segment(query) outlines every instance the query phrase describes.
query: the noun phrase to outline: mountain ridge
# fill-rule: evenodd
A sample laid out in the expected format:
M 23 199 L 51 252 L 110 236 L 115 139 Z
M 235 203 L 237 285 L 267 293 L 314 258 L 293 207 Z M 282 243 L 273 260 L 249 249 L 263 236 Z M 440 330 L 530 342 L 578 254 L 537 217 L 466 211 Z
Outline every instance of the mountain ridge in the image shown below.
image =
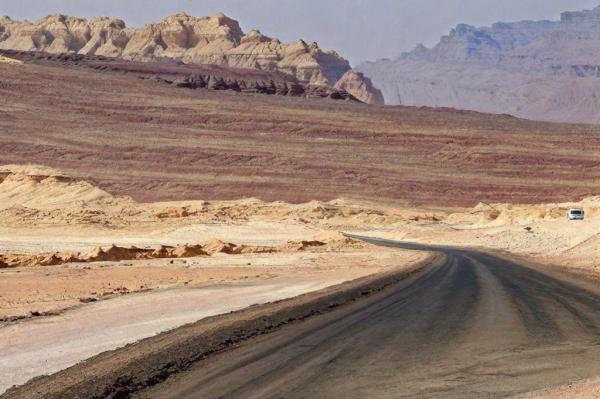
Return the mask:
M 482 28 L 460 23 L 431 48 L 418 44 L 414 50 L 400 55 L 397 59 L 363 63 L 354 69 L 372 80 L 375 87 L 383 92 L 386 104 L 394 105 L 439 106 L 470 109 L 482 112 L 507 113 L 523 118 L 561 122 L 577 122 L 600 123 L 600 101 L 595 94 L 600 88 L 600 6 L 591 10 L 563 12 L 557 21 L 534 21 L 500 22 Z
M 110 57 L 136 61 L 151 61 L 163 58 L 179 60 L 185 63 L 216 65 L 285 73 L 304 85 L 333 87 L 351 68 L 349 62 L 334 51 L 324 51 L 316 42 L 308 43 L 301 39 L 295 42 L 284 44 L 280 40 L 266 36 L 256 29 L 244 33 L 238 22 L 222 13 L 207 17 L 194 17 L 182 12 L 167 17 L 156 23 L 150 23 L 138 29 L 128 28 L 125 22 L 119 18 L 99 17 L 88 19 L 58 14 L 49 15 L 35 22 L 13 20 L 9 17 L 0 17 L 0 50 L 34 51 L 55 54 L 78 54 Z M 358 82 L 355 86 L 362 90 L 369 85 Z M 357 79 L 357 75 L 351 75 L 345 79 Z M 357 97 L 370 98 L 361 92 Z

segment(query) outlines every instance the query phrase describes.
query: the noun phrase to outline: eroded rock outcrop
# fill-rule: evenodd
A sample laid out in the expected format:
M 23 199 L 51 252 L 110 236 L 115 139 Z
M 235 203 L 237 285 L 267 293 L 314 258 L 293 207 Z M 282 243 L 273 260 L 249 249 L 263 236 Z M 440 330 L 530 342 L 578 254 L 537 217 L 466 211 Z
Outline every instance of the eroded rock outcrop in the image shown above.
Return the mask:
M 156 24 L 149 24 L 140 29 L 129 29 L 122 20 L 103 17 L 89 20 L 61 15 L 50 15 L 34 23 L 14 21 L 7 17 L 0 18 L 0 48 L 25 51 L 39 51 L 53 54 L 64 53 L 105 56 L 145 61 L 163 58 L 177 59 L 187 63 L 208 64 L 282 72 L 307 85 L 334 85 L 350 68 L 349 62 L 333 51 L 324 51 L 315 43 L 307 43 L 302 40 L 286 45 L 255 30 L 245 34 L 236 21 L 222 14 L 200 18 L 181 13 L 166 18 Z
M 327 85 L 313 85 L 300 83 L 293 77 L 280 72 L 271 72 L 254 69 L 235 68 L 224 66 L 205 64 L 184 64 L 170 59 L 158 61 L 134 61 L 102 56 L 94 56 L 71 53 L 51 54 L 40 52 L 35 52 L 11 50 L 0 50 L 0 62 L 19 63 L 58 64 L 62 66 L 92 69 L 99 72 L 126 74 L 160 83 L 172 85 L 178 88 L 233 91 L 237 92 L 296 97 L 315 98 L 325 98 L 348 101 L 359 101 L 356 97 L 344 90 Z
M 384 97 L 380 90 L 374 87 L 370 79 L 366 77 L 361 73 L 353 70 L 347 72 L 334 86 L 336 89 L 343 90 L 349 93 L 360 101 L 369 104 L 373 104 L 380 105 L 384 104 Z
M 93 54 L 111 56 L 118 56 L 126 46 L 133 31 L 127 28 L 122 20 L 103 17 L 88 20 L 58 14 L 60 15 L 50 15 L 34 23 L 13 21 L 9 17 L 0 18 L 0 48 L 28 51 L 42 51 L 50 53 L 70 53 L 77 52 L 83 54 Z

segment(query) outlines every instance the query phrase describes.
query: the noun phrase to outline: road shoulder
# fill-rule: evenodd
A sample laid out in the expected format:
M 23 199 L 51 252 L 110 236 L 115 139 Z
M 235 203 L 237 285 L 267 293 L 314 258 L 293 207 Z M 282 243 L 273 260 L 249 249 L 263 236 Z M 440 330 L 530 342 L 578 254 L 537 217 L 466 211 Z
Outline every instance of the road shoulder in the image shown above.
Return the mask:
M 104 397 L 120 397 L 158 383 L 215 353 L 234 347 L 253 337 L 271 332 L 288 324 L 331 311 L 343 305 L 377 293 L 394 284 L 409 281 L 425 269 L 444 263 L 445 257 L 439 254 L 433 254 L 425 260 L 408 268 L 403 267 L 387 272 L 370 276 L 290 299 L 253 307 L 240 311 L 208 318 L 138 342 L 117 350 L 103 353 L 51 376 L 38 377 L 21 387 L 11 389 L 1 396 L 6 399 L 47 398 Z

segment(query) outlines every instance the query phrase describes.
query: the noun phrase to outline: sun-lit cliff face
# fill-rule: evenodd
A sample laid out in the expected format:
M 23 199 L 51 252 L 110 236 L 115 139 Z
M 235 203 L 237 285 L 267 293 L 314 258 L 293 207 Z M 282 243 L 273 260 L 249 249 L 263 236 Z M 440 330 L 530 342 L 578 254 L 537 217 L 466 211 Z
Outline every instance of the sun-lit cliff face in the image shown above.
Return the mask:
M 187 63 L 213 64 L 282 72 L 297 78 L 301 83 L 313 85 L 334 85 L 350 68 L 349 62 L 333 51 L 324 51 L 315 43 L 307 43 L 302 40 L 285 45 L 277 39 L 268 37 L 255 30 L 244 34 L 238 22 L 222 14 L 200 18 L 181 13 L 168 17 L 157 23 L 147 25 L 140 29 L 128 29 L 124 21 L 103 17 L 90 20 L 62 15 L 50 15 L 34 23 L 14 21 L 7 17 L 0 18 L 0 49 L 8 49 L 54 53 L 75 53 L 123 58 L 137 60 L 147 60 L 159 58 L 175 58 Z

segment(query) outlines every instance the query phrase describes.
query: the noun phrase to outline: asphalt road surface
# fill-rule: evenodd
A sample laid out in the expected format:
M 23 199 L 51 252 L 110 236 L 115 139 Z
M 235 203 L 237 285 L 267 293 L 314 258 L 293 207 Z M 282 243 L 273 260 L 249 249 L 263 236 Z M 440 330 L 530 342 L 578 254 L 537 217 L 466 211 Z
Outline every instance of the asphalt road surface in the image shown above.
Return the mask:
M 446 262 L 388 290 L 329 313 L 287 326 L 273 333 L 253 339 L 234 349 L 215 356 L 137 396 L 146 398 L 328 398 L 492 398 L 505 397 L 600 375 L 600 295 L 534 270 L 487 254 L 450 248 L 428 247 L 371 239 L 378 244 L 419 250 L 438 249 L 448 254 Z

